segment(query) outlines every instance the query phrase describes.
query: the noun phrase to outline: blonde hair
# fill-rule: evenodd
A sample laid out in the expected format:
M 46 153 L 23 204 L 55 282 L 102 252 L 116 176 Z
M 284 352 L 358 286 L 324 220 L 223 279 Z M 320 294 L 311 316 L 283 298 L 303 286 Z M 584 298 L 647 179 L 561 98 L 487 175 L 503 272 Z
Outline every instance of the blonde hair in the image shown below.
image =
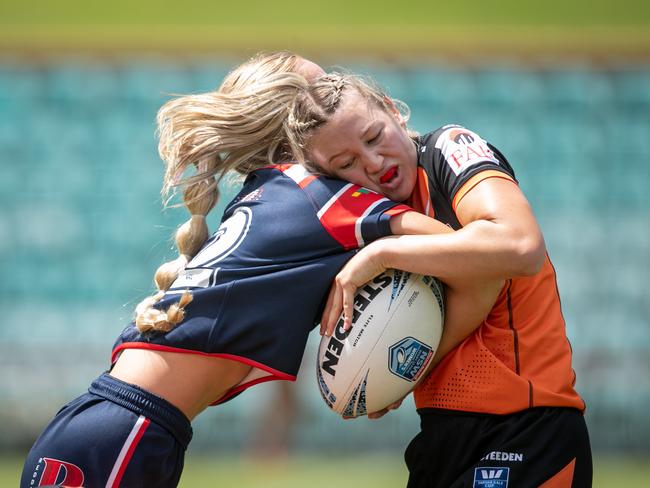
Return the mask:
M 217 203 L 219 195 L 218 184 L 227 173 L 234 172 L 244 175 L 269 164 L 289 159 L 289 153 L 285 141 L 287 113 L 297 93 L 306 90 L 307 84 L 305 77 L 293 72 L 302 58 L 292 53 L 283 51 L 267 54 L 259 54 L 229 73 L 218 90 L 206 93 L 182 96 L 166 102 L 158 112 L 159 153 L 166 166 L 161 194 L 166 206 L 178 188 L 183 188 L 183 201 L 191 216 L 174 234 L 180 257 L 159 266 L 154 279 L 158 292 L 141 301 L 135 310 L 135 324 L 141 332 L 156 331 L 165 333 L 183 320 L 185 306 L 191 302 L 192 296 L 187 290 L 177 302 L 164 311 L 154 307 L 210 236 L 205 217 Z
M 309 159 L 307 148 L 309 138 L 313 132 L 326 123 L 339 107 L 346 90 L 354 89 L 371 103 L 375 104 L 387 112 L 394 107 L 398 110 L 404 123 L 408 121 L 410 114 L 410 109 L 403 101 L 389 97 L 374 80 L 347 73 L 338 73 L 334 72 L 321 77 L 299 93 L 295 98 L 288 115 L 286 137 L 289 148 L 294 158 L 312 172 L 323 173 L 325 171 Z M 413 137 L 418 134 L 407 129 L 408 134 Z

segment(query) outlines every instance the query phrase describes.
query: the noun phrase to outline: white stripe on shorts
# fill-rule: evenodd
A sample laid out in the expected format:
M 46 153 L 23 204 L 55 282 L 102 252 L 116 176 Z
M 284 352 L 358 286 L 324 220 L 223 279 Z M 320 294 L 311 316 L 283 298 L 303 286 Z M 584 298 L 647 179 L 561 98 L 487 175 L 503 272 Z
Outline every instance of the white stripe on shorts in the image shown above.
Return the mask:
M 149 422 L 147 418 L 141 415 L 136 422 L 128 436 L 120 452 L 112 469 L 106 485 L 107 488 L 113 488 L 114 486 L 118 486 L 121 479 L 122 464 L 126 461 L 127 463 L 130 459 L 130 450 L 135 447 L 133 443 L 138 441 L 140 432 L 147 428 Z

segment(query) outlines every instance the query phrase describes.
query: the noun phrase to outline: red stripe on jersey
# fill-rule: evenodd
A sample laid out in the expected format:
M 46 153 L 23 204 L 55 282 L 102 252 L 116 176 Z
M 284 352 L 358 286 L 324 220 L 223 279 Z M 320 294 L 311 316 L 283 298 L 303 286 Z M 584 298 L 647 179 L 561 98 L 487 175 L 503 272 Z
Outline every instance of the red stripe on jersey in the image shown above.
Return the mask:
M 318 176 L 311 173 L 304 167 L 296 163 L 284 163 L 280 164 L 266 166 L 265 168 L 271 168 L 278 169 L 297 183 L 299 187 L 304 189 L 307 185 L 317 178 Z
M 128 349 L 141 349 L 185 354 L 189 354 L 226 359 L 239 362 L 250 366 L 254 369 L 260 370 L 266 373 L 267 375 L 247 381 L 236 386 L 227 391 L 223 396 L 213 401 L 210 405 L 217 405 L 224 402 L 235 395 L 254 385 L 265 382 L 279 380 L 292 381 L 296 381 L 296 376 L 285 373 L 248 358 L 231 354 L 223 353 L 211 353 L 148 343 L 131 342 L 121 344 L 114 349 L 112 353 L 111 363 L 114 364 L 117 360 L 121 351 Z
M 270 381 L 284 380 L 287 381 L 296 381 L 296 377 L 285 377 L 281 378 L 276 376 L 268 375 L 270 376 L 261 377 L 241 384 L 234 387 L 228 391 L 220 398 L 211 403 L 210 406 L 215 406 L 225 402 L 234 396 L 251 387 L 258 384 L 263 383 Z
M 302 188 L 303 189 L 310 183 L 314 180 L 318 178 L 318 176 L 316 175 L 310 175 L 302 180 L 298 183 L 301 189 Z
M 284 171 L 294 165 L 292 164 L 294 163 L 281 163 L 279 164 L 272 164 L 262 167 L 262 169 L 269 169 L 267 168 L 273 169 L 277 169 L 284 172 Z
M 357 235 L 357 222 L 364 217 L 369 210 L 382 200 L 386 200 L 386 198 L 379 194 L 356 185 L 351 185 L 339 194 L 325 206 L 326 210 L 319 217 L 321 223 L 332 237 L 338 241 L 345 249 L 353 249 L 363 246 L 363 242 Z M 408 210 L 408 207 L 403 206 L 402 212 Z
M 111 360 L 111 364 L 115 364 L 121 352 L 126 349 L 141 349 L 186 354 L 192 354 L 210 357 L 227 359 L 240 362 L 262 370 L 280 379 L 294 381 L 296 377 L 287 373 L 277 370 L 266 365 L 242 356 L 225 353 L 210 353 L 202 351 L 194 350 L 142 342 L 124 342 L 119 345 L 112 351 Z

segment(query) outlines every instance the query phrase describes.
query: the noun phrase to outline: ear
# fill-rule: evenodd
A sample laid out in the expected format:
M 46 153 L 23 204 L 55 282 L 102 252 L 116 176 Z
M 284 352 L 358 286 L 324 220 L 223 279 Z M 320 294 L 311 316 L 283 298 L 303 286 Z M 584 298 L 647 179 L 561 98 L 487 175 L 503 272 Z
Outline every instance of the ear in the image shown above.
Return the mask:
M 393 101 L 390 97 L 385 96 L 383 99 L 389 113 L 394 116 L 397 121 L 402 128 L 406 129 L 406 122 L 402 114 L 397 107 Z

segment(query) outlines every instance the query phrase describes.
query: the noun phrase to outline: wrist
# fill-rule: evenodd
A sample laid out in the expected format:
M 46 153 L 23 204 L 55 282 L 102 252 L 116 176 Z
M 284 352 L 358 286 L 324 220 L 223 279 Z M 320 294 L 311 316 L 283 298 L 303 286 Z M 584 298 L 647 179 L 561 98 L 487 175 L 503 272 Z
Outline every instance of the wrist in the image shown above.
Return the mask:
M 392 249 L 396 240 L 395 238 L 388 237 L 374 242 L 372 248 L 370 251 L 370 257 L 373 262 L 376 263 L 376 266 L 385 270 L 389 269 L 394 267 L 390 258 L 392 254 Z

